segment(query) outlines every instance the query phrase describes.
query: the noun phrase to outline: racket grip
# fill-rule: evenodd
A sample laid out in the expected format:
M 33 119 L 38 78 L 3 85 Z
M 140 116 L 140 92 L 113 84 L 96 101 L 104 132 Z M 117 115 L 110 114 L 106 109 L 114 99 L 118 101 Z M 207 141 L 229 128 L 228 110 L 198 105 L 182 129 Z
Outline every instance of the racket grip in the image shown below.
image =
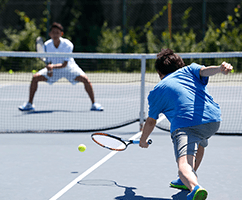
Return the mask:
M 133 144 L 139 144 L 140 140 L 133 140 Z M 150 138 L 147 142 L 148 144 L 152 144 L 152 140 Z
M 152 144 L 152 140 L 150 138 L 147 142 L 149 145 Z

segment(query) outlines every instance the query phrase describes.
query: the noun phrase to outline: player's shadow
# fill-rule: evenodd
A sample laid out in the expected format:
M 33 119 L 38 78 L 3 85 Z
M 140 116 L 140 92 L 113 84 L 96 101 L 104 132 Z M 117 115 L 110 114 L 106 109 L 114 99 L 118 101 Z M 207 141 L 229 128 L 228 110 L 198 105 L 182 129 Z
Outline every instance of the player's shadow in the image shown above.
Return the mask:
M 85 110 L 81 111 L 82 110 L 78 111 L 64 110 L 39 110 L 37 111 L 24 112 L 22 113 L 26 115 L 37 114 L 44 114 L 59 113 L 81 113 L 90 112 L 89 110 Z
M 172 200 L 187 200 L 187 194 L 190 192 L 187 190 L 181 190 L 176 194 L 172 195 Z
M 160 198 L 150 197 L 146 197 L 138 195 L 137 196 L 133 190 L 137 189 L 133 187 L 121 186 L 117 184 L 118 188 L 119 187 L 125 188 L 124 195 L 116 197 L 115 199 L 120 200 L 187 200 L 187 197 L 188 191 L 182 190 L 177 193 L 178 194 L 172 195 L 172 198 Z
M 150 197 L 145 197 L 141 195 L 136 195 L 135 190 L 138 188 L 125 186 L 124 185 L 120 185 L 116 182 L 111 180 L 99 179 L 90 179 L 88 180 L 83 180 L 78 182 L 78 184 L 82 185 L 91 186 L 102 186 L 115 187 L 119 187 L 124 189 L 124 195 L 115 197 L 114 199 L 117 200 L 179 200 L 183 200 L 178 198 L 182 196 L 178 194 L 177 194 L 172 198 L 168 198 Z
M 114 199 L 119 200 L 173 200 L 169 198 L 170 199 L 165 198 L 149 197 L 145 197 L 140 195 L 136 195 L 136 194 L 133 190 L 137 189 L 133 187 L 121 186 L 117 186 L 120 187 L 121 187 L 125 189 L 124 194 L 125 195 L 115 197 Z

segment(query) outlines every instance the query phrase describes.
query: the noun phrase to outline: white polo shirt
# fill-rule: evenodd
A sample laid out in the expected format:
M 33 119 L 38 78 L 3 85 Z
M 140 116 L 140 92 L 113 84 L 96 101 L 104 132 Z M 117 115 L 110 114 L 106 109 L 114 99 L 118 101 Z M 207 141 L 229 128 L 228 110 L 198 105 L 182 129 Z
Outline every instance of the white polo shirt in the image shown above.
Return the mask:
M 72 53 L 73 51 L 74 46 L 70 40 L 60 37 L 60 43 L 57 49 L 56 47 L 55 47 L 52 39 L 50 39 L 47 41 L 45 43 L 46 52 L 68 53 Z M 77 65 L 74 59 L 72 58 L 67 58 L 69 57 L 63 58 L 58 58 L 48 57 L 47 60 L 47 62 L 51 62 L 52 64 L 63 63 L 64 61 L 68 61 L 68 66 L 70 66 Z
M 55 68 L 54 67 L 52 76 L 49 76 L 48 73 L 47 68 L 44 68 L 38 72 L 38 73 L 46 78 L 48 83 L 52 84 L 59 80 L 59 79 L 64 77 L 65 78 L 74 85 L 75 84 L 79 82 L 75 80 L 76 77 L 81 75 L 85 75 L 85 72 L 78 66 L 73 58 L 64 57 L 62 58 L 48 57 L 47 59 L 47 63 L 51 62 L 53 64 L 63 63 L 64 61 L 68 61 L 68 63 L 66 67 L 57 69 Z M 56 47 L 55 47 L 52 39 L 49 40 L 45 42 L 46 53 L 47 52 L 55 52 L 72 53 L 74 45 L 67 39 L 60 37 L 60 43 L 57 49 Z

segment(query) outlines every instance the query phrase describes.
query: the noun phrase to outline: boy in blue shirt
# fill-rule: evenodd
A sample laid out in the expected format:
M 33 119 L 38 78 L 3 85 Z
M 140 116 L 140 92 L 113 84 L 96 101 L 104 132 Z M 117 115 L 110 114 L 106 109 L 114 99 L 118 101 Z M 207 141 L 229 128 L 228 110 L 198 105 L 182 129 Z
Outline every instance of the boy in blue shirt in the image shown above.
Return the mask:
M 187 200 L 206 199 L 207 195 L 207 191 L 198 184 L 196 171 L 200 164 L 204 153 L 204 149 L 207 145 L 207 139 L 216 133 L 219 128 L 221 117 L 220 109 L 218 104 L 214 102 L 212 97 L 208 92 L 206 86 L 208 82 L 208 77 L 220 73 L 227 74 L 234 68 L 229 64 L 224 62 L 219 66 L 212 66 L 206 67 L 193 63 L 186 67 L 182 59 L 170 49 L 162 49 L 160 53 L 158 53 L 155 65 L 157 72 L 160 76 L 161 80 L 150 93 L 148 97 L 149 107 L 149 116 L 146 121 L 140 140 L 140 147 L 145 148 L 149 147 L 146 141 L 153 130 L 156 124 L 159 114 L 163 113 L 171 123 L 171 136 L 174 146 L 174 151 L 178 167 L 178 172 L 179 176 L 178 180 L 172 181 L 170 185 L 173 187 L 184 189 L 188 189 L 192 192 L 187 195 Z

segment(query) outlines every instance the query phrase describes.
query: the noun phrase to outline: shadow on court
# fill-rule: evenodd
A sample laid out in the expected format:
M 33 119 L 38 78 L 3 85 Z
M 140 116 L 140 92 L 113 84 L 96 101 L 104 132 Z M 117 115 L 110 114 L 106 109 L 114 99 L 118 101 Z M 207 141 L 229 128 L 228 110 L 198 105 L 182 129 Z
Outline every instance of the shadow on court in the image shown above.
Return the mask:
M 136 195 L 136 193 L 132 190 L 134 190 L 137 188 L 124 186 L 122 187 L 125 189 L 124 194 L 123 196 L 119 196 L 114 198 L 114 199 L 121 200 L 186 200 L 187 198 L 188 191 L 183 191 L 183 190 L 179 192 L 178 193 L 173 195 L 172 198 L 165 198 L 149 197 L 145 197 L 140 195 Z
M 71 113 L 84 113 L 91 112 L 87 110 L 83 111 L 77 111 L 63 110 L 40 110 L 38 111 L 32 111 L 28 112 L 24 112 L 22 113 L 27 115 L 34 114 L 41 114 L 56 113 L 60 112 Z
M 83 180 L 78 182 L 79 185 L 86 186 L 96 186 L 104 187 L 102 186 L 113 187 L 117 187 L 122 188 L 124 189 L 124 193 L 122 196 L 118 196 L 113 199 L 120 200 L 185 200 L 187 199 L 187 195 L 189 192 L 190 191 L 182 190 L 178 190 L 180 191 L 176 194 L 172 195 L 172 198 L 167 198 L 151 197 L 147 197 L 140 195 L 138 195 L 135 193 L 136 187 L 132 187 L 128 186 L 120 185 L 115 181 L 111 180 L 99 179 L 90 179 L 86 180 Z
M 187 194 L 190 192 L 186 190 L 182 190 L 177 193 L 178 194 L 172 195 L 172 200 L 187 200 Z

